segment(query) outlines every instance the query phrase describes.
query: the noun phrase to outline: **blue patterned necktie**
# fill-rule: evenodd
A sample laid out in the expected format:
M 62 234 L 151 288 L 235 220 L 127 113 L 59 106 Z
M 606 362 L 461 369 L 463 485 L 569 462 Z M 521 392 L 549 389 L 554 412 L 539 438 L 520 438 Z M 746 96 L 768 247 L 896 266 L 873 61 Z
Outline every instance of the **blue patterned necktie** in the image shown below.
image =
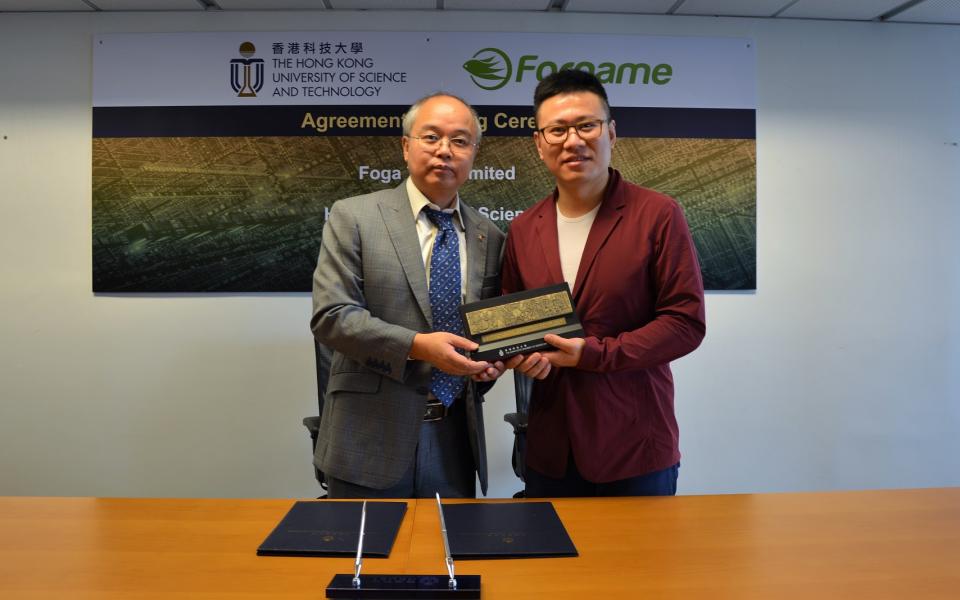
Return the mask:
M 424 210 L 429 218 L 438 228 L 430 260 L 429 295 L 434 331 L 444 331 L 463 336 L 463 324 L 459 309 L 461 302 L 461 282 L 459 240 L 453 222 L 453 215 L 425 207 Z M 448 408 L 460 394 L 465 384 L 462 377 L 445 373 L 434 367 L 431 373 L 431 392 Z

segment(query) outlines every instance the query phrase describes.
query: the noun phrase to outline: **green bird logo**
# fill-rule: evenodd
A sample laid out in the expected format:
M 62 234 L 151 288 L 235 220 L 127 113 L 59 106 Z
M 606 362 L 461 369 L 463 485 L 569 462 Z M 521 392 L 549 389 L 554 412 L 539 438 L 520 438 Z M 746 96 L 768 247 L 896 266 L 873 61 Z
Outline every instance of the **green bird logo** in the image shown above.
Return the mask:
M 491 56 L 483 60 L 472 59 L 467 61 L 463 66 L 473 76 L 483 79 L 499 81 L 503 77 L 496 75 L 503 70 L 498 64 L 496 57 Z
M 512 71 L 512 65 L 508 56 L 501 49 L 489 47 L 478 51 L 468 60 L 463 65 L 464 70 L 469 73 L 473 82 L 479 87 L 486 90 L 494 90 L 502 88 L 510 79 Z

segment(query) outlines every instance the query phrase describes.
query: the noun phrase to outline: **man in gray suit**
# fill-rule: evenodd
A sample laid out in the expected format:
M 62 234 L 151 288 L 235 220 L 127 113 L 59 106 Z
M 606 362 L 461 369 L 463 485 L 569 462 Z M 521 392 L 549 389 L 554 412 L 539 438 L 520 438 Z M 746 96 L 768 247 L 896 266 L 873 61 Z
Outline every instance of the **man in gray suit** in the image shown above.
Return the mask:
M 503 371 L 503 364 L 471 361 L 461 353 L 477 346 L 464 337 L 456 310 L 460 303 L 498 295 L 501 253 L 504 236 L 490 221 L 459 200 L 458 190 L 469 175 L 481 136 L 478 115 L 461 99 L 445 94 L 434 94 L 416 102 L 404 116 L 402 146 L 410 177 L 398 187 L 335 202 L 325 226 L 314 280 L 311 328 L 318 341 L 334 350 L 314 462 L 328 477 L 329 497 L 427 497 L 437 492 L 446 497 L 475 497 L 475 472 L 486 494 L 487 474 L 481 395 Z

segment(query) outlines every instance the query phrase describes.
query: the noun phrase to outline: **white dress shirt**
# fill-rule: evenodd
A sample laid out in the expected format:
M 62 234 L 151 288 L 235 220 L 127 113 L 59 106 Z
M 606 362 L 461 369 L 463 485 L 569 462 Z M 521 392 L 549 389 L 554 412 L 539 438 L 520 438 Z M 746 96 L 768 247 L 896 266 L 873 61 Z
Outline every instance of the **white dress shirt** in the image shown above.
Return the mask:
M 429 200 L 413 183 L 409 176 L 406 180 L 406 189 L 414 218 L 429 289 L 430 273 L 430 261 L 435 240 L 439 229 L 429 218 L 422 208 L 426 207 L 454 215 L 453 221 L 458 235 L 461 281 L 461 293 L 462 301 L 465 301 L 467 288 L 467 265 L 465 229 L 459 209 L 459 196 L 457 195 L 449 208 L 443 209 Z

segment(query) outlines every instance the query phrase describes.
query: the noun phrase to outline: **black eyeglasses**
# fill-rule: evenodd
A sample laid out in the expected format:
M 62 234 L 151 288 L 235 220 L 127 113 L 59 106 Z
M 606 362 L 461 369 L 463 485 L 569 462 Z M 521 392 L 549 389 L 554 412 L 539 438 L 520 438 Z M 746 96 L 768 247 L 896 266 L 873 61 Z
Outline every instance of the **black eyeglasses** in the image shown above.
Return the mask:
M 610 121 L 603 119 L 594 119 L 577 123 L 573 125 L 552 125 L 541 128 L 537 130 L 547 144 L 560 144 L 564 143 L 568 136 L 571 129 L 575 129 L 578 136 L 583 140 L 591 140 L 600 136 L 603 128 L 603 124 Z

